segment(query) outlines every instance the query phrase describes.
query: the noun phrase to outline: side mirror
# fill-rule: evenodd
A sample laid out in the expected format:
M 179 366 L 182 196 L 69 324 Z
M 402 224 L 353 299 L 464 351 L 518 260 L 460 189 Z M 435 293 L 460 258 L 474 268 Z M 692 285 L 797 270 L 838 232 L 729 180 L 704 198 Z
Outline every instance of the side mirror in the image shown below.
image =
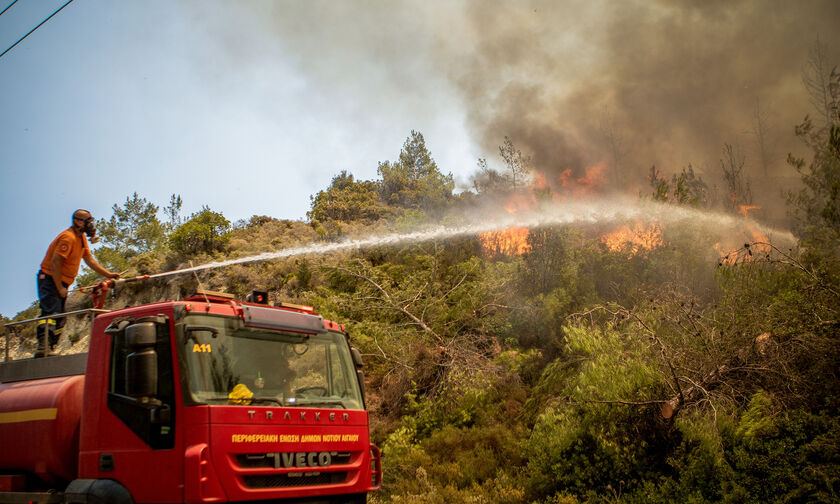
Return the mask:
M 125 330 L 126 345 L 131 352 L 126 357 L 126 394 L 134 398 L 153 398 L 157 393 L 157 354 L 154 347 L 157 339 L 157 328 L 154 322 L 141 322 L 128 326 Z
M 365 400 L 366 394 L 365 382 L 364 373 L 360 370 L 356 371 L 357 375 L 357 379 L 360 389 L 361 396 L 363 401 Z
M 350 347 L 353 362 L 356 369 L 357 380 L 359 385 L 363 401 L 365 400 L 365 395 L 366 395 L 364 374 L 362 370 L 363 364 L 362 356 L 360 351 L 354 347 Z
M 361 353 L 356 347 L 351 347 L 351 354 L 354 365 L 358 369 L 363 367 L 363 362 Z

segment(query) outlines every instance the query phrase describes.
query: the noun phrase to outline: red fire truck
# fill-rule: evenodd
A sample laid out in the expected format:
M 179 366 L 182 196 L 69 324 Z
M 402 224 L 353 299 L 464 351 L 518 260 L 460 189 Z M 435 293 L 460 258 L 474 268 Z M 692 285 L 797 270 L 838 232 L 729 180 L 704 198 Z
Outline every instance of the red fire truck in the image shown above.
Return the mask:
M 263 304 L 265 293 L 249 296 L 249 301 L 239 302 L 218 293 L 202 293 L 180 301 L 155 303 L 100 313 L 93 320 L 88 354 L 10 361 L 0 364 L 0 502 L 117 503 L 282 502 L 365 503 L 367 492 L 377 490 L 382 480 L 379 450 L 369 440 L 368 414 L 365 410 L 361 354 L 351 346 L 343 326 L 319 316 L 311 307 L 279 303 L 276 307 Z

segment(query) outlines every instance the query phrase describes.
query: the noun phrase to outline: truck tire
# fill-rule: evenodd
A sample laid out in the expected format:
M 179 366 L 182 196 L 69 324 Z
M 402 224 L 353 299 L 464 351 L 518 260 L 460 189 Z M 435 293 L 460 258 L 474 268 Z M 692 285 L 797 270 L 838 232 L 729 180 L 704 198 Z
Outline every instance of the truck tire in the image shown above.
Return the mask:
M 366 504 L 367 500 L 367 494 L 360 494 L 356 495 L 343 496 L 335 500 L 335 504 Z
M 134 504 L 133 498 L 128 490 L 117 481 L 108 479 L 78 479 L 71 482 L 68 486 L 65 492 L 65 504 Z

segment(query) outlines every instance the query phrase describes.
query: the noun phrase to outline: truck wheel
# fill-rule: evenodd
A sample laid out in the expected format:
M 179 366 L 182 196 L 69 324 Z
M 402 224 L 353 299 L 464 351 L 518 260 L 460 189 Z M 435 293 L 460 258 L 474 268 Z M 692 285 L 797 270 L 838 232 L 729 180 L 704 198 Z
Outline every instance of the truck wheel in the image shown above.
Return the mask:
M 108 479 L 78 479 L 70 483 L 65 491 L 65 504 L 134 504 L 133 498 L 128 490 L 117 481 Z

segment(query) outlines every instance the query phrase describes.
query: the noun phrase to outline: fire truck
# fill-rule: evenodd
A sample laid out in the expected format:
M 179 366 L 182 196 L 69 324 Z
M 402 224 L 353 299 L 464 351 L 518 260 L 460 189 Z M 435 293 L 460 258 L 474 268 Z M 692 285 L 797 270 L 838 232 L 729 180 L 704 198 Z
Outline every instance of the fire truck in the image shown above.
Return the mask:
M 93 317 L 88 353 L 0 362 L 0 503 L 184 503 L 225 502 L 364 503 L 368 492 L 379 489 L 382 474 L 379 449 L 370 442 L 361 353 L 352 346 L 344 327 L 315 313 L 312 307 L 280 303 L 269 307 L 266 292 L 252 293 L 245 302 L 220 293 L 202 292 L 184 299 L 99 312 Z

